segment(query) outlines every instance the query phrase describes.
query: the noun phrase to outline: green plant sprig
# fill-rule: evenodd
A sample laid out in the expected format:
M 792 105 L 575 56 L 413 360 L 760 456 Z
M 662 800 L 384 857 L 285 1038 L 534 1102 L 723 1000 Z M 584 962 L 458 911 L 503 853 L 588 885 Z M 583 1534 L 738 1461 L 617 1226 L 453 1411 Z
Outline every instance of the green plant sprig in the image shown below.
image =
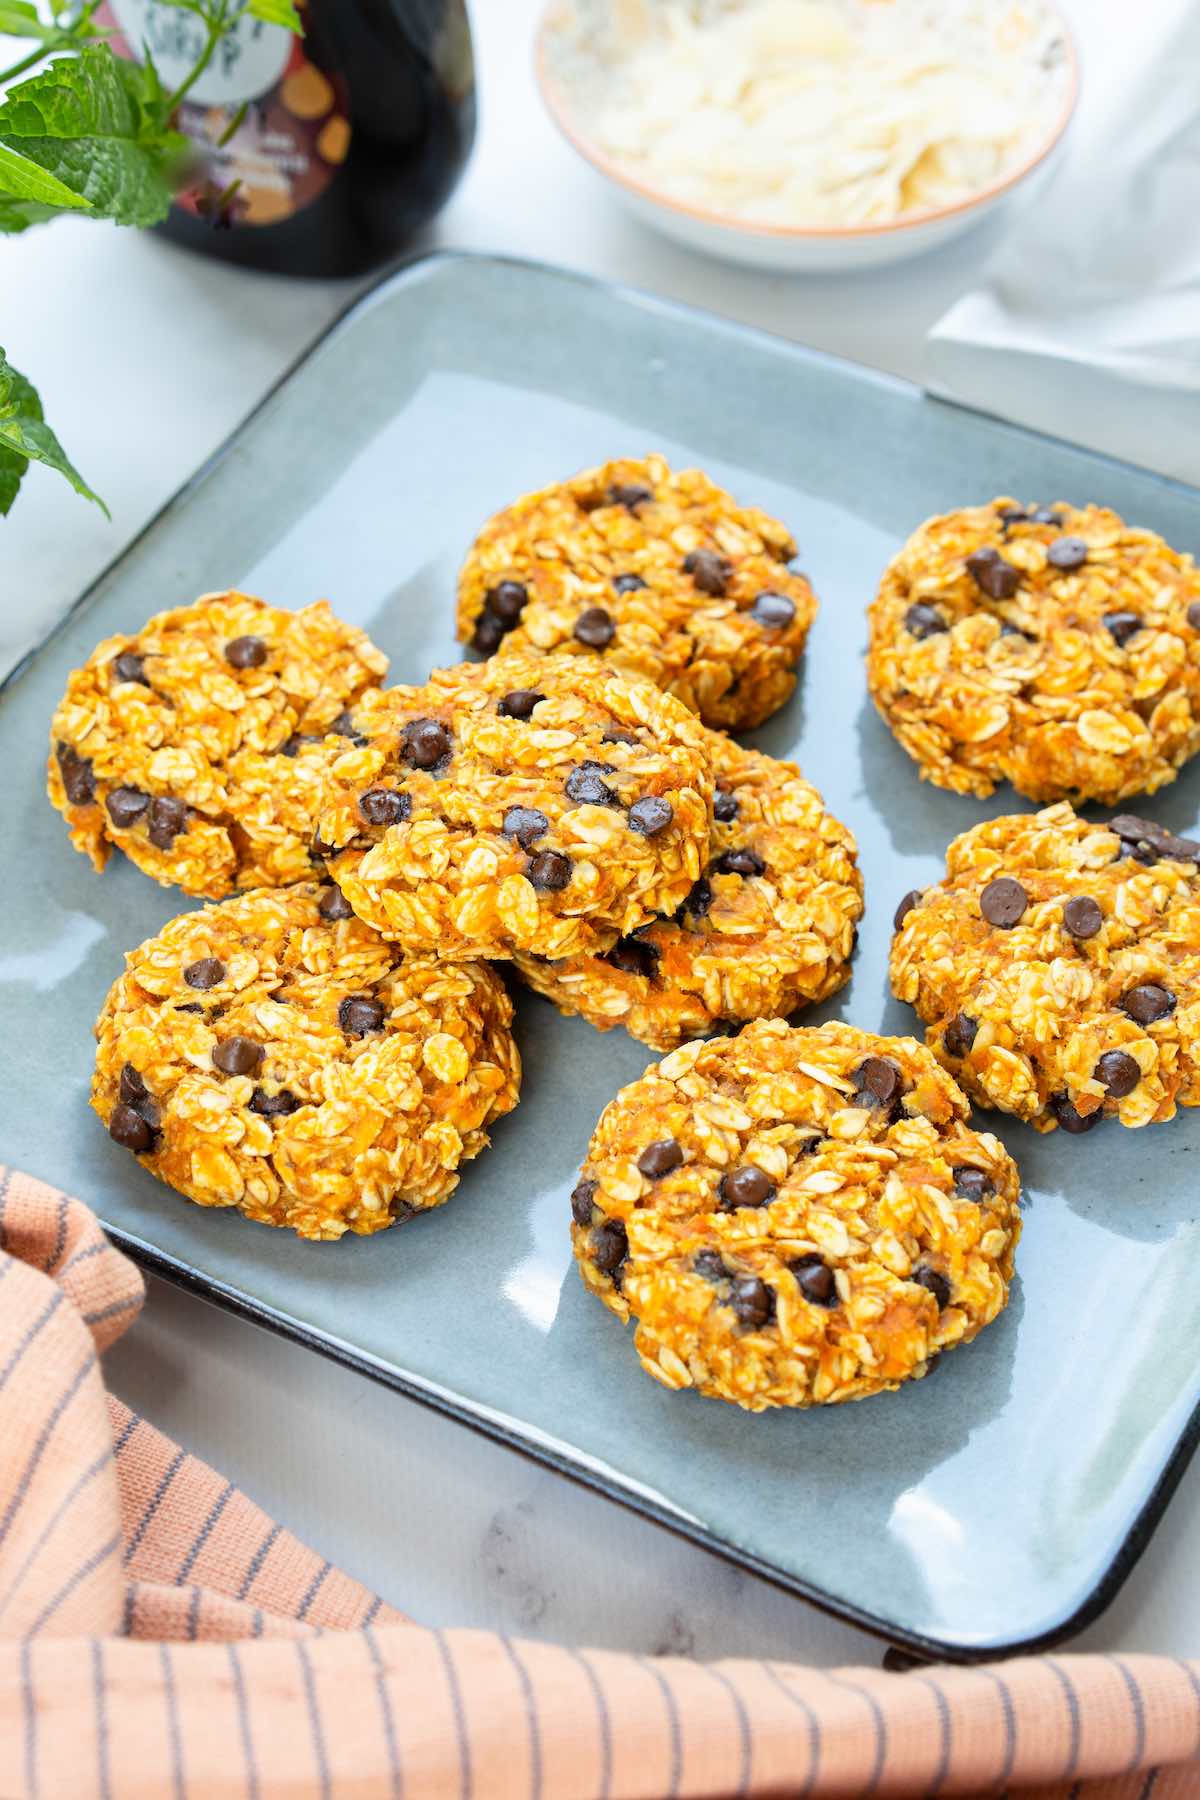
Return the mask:
M 153 226 L 165 217 L 185 167 L 187 142 L 175 125 L 178 107 L 209 65 L 218 45 L 244 15 L 300 33 L 302 25 L 293 0 L 162 0 L 197 17 L 204 29 L 204 40 L 191 69 L 173 92 L 165 90 L 147 47 L 140 63 L 117 57 L 106 41 L 109 33 L 93 24 L 100 0 L 73 9 L 55 3 L 47 20 L 29 0 L 0 0 L 0 33 L 31 41 L 32 48 L 0 75 L 0 235 L 12 235 L 66 213 L 136 227 Z M 44 417 L 37 390 L 0 352 L 0 517 L 9 513 L 31 460 L 58 471 L 81 496 L 108 510 L 74 467 Z

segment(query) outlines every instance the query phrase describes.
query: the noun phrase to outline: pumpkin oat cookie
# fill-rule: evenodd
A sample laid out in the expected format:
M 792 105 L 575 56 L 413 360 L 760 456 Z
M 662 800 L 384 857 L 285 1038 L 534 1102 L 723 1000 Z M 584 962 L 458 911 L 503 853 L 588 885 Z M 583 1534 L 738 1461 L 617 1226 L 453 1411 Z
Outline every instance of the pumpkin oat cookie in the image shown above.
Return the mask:
M 707 861 L 714 779 L 702 728 L 678 701 L 597 661 L 512 656 L 435 671 L 424 686 L 375 691 L 352 710 L 353 736 L 326 752 L 327 783 L 314 847 L 360 917 L 409 948 L 445 958 L 508 957 L 519 949 L 557 956 L 610 947 L 618 936 L 681 904 Z
M 292 613 L 231 590 L 152 617 L 137 635 L 109 637 L 71 677 L 53 719 L 48 776 L 50 800 L 69 822 L 71 842 L 102 871 L 114 845 L 159 883 L 215 900 L 234 890 L 310 880 L 314 872 L 309 852 L 315 801 L 320 791 L 318 741 L 345 728 L 344 710 L 387 673 L 387 659 L 361 631 L 338 620 L 323 601 Z
M 672 1390 L 689 1387 L 753 1411 L 855 1400 L 924 1376 L 939 1352 L 975 1337 L 1006 1305 L 1020 1227 L 1018 1170 L 996 1137 L 969 1129 L 967 1099 L 926 1050 L 912 1039 L 878 1038 L 841 1023 L 797 1030 L 780 1021 L 759 1021 L 734 1038 L 688 1043 L 616 1095 L 599 1119 L 572 1202 L 574 1251 L 585 1283 L 621 1320 L 636 1319 L 635 1348 L 646 1371 Z
M 1004 779 L 1035 802 L 1079 797 L 1109 803 L 1165 786 L 1200 748 L 1200 570 L 1153 532 L 1128 526 L 1113 512 L 1095 505 L 1026 507 L 1005 498 L 927 520 L 892 560 L 870 610 L 869 688 L 880 712 L 925 779 L 941 787 L 985 798 Z
M 487 966 L 408 958 L 356 918 L 335 886 L 306 883 L 275 891 L 260 890 L 178 917 L 129 955 L 100 1015 L 92 1104 L 114 1139 L 168 1185 L 203 1206 L 233 1207 L 260 1223 L 289 1227 L 310 1240 L 373 1233 L 443 1203 L 459 1181 L 458 1168 L 486 1147 L 490 1122 L 516 1107 L 521 1063 L 509 1028 L 513 1010 L 502 982 Z
M 698 469 L 673 472 L 661 456 L 613 461 L 522 498 L 487 522 L 472 546 L 459 577 L 458 636 L 486 656 L 508 647 L 526 653 L 601 654 L 613 667 L 649 679 L 678 697 L 708 725 L 736 731 L 759 725 L 789 699 L 817 602 L 806 579 L 787 567 L 797 548 L 787 528 L 756 508 L 742 507 Z
M 1084 821 L 1064 802 L 1036 813 L 999 818 L 979 825 L 950 843 L 945 880 L 900 901 L 891 956 L 891 986 L 927 1023 L 926 1044 L 977 1103 L 1017 1115 L 1039 1129 L 1085 1132 L 1109 1115 L 1133 1128 L 1174 1117 L 1177 1105 L 1200 1105 L 1200 846 L 1135 815 L 1119 815 L 1106 825 Z
M 854 838 L 824 807 L 820 796 L 796 768 L 709 731 L 705 734 L 717 781 L 708 867 L 674 917 L 654 920 L 601 955 L 578 955 L 556 962 L 522 953 L 514 959 L 527 982 L 566 1013 L 580 1015 L 603 1031 L 619 1025 L 660 1051 L 761 1016 L 784 1016 L 829 996 L 846 982 L 863 902 Z

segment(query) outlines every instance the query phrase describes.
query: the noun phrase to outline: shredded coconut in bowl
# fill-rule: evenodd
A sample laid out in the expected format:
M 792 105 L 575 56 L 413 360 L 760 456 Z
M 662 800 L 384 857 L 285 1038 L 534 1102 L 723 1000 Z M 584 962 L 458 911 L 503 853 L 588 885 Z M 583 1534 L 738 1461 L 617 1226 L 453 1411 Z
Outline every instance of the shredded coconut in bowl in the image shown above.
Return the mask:
M 550 70 L 583 134 L 633 177 L 685 204 L 763 225 L 818 228 L 881 224 L 967 199 L 1033 154 L 1049 135 L 1066 101 L 1069 67 L 1060 18 L 1043 0 L 564 0 L 551 15 L 545 41 Z

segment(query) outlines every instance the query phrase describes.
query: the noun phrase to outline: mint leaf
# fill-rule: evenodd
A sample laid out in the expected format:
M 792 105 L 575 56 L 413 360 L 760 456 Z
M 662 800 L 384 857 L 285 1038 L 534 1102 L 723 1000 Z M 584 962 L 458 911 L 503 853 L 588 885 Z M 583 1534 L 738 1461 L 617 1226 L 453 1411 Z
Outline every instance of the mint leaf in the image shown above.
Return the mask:
M 0 191 L 45 203 L 89 207 L 95 216 L 144 227 L 165 217 L 187 141 L 169 129 L 161 85 L 153 68 L 118 59 L 106 45 L 91 45 L 75 56 L 58 59 L 37 75 L 9 89 L 0 106 Z M 50 193 L 19 185 L 20 165 L 34 164 L 70 198 L 51 198 Z
M 0 188 L 7 197 L 30 201 L 65 209 L 87 209 L 90 202 L 33 159 L 16 153 L 4 141 L 0 141 Z
M 18 200 L 0 193 L 0 235 L 16 234 L 35 224 L 43 222 L 58 215 L 60 209 L 34 202 Z
M 9 512 L 30 460 L 38 461 L 62 475 L 79 495 L 94 502 L 110 517 L 104 502 L 87 485 L 67 457 L 53 431 L 45 424 L 40 398 L 30 382 L 8 363 L 4 351 L 0 347 L 0 517 Z
M 22 0 L 0 0 L 0 34 L 41 40 L 59 34 L 60 28 L 56 25 L 44 23 L 39 17 L 35 6 Z
M 251 16 L 265 23 L 282 26 L 299 35 L 303 35 L 303 24 L 292 0 L 250 0 L 247 9 Z

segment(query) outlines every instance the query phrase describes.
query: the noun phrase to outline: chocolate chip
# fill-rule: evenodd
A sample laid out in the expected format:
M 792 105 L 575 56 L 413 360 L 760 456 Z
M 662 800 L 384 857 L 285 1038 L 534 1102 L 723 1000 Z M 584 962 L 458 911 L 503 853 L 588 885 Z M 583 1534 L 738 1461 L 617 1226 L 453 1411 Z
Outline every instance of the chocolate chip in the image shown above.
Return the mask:
M 945 1028 L 943 1039 L 943 1046 L 948 1055 L 960 1059 L 969 1054 L 978 1032 L 977 1021 L 961 1011 L 951 1019 Z
M 712 904 L 713 892 L 710 883 L 702 876 L 693 886 L 679 909 L 678 917 L 691 916 L 698 920 L 706 916 Z
M 1002 600 L 1010 598 L 1015 594 L 1020 584 L 1020 571 L 1001 556 L 997 550 L 991 547 L 983 547 L 966 558 L 966 566 L 979 590 L 992 600 Z
M 1001 876 L 988 883 L 980 894 L 980 909 L 985 921 L 1000 929 L 1011 929 L 1020 921 L 1028 907 L 1028 896 L 1019 882 L 1012 878 Z
M 1187 609 L 1186 617 L 1188 623 L 1193 629 L 1200 630 L 1200 599 L 1190 603 Z
M 118 829 L 127 829 L 134 825 L 150 804 L 150 796 L 137 788 L 123 786 L 112 790 L 106 798 L 106 809 L 113 824 Z
M 302 1103 L 288 1089 L 282 1089 L 272 1096 L 268 1094 L 260 1087 L 254 1090 L 249 1103 L 250 1110 L 261 1116 L 270 1118 L 290 1115 L 299 1109 Z
M 653 490 L 641 484 L 613 484 L 608 491 L 608 505 L 621 505 L 633 513 L 640 504 L 654 499 Z
M 960 1165 L 954 1169 L 954 1190 L 959 1197 L 978 1204 L 995 1191 L 993 1179 L 985 1170 L 971 1165 Z
M 1139 860 L 1152 861 L 1159 857 L 1168 860 L 1200 862 L 1200 842 L 1176 836 L 1155 822 L 1133 815 L 1118 815 L 1109 821 L 1109 828 L 1124 842 L 1139 847 L 1144 846 L 1152 853 Z
M 143 1078 L 133 1065 L 125 1062 L 119 1080 L 119 1098 L 121 1102 L 136 1109 L 143 1102 L 150 1098 Z
M 119 1145 L 137 1154 L 143 1154 L 151 1149 L 157 1133 L 142 1116 L 127 1104 L 118 1104 L 112 1111 L 108 1125 L 109 1136 Z
M 1014 504 L 1000 508 L 998 515 L 1003 525 L 1007 527 L 1014 524 L 1028 521 L 1030 517 L 1028 510 L 1020 505 Z
M 545 698 L 544 694 L 536 690 L 518 689 L 505 694 L 497 704 L 497 713 L 501 716 L 525 720 L 529 718 L 535 706 Z
M 893 921 L 894 930 L 898 930 L 908 915 L 920 901 L 922 897 L 922 890 L 911 890 L 903 896 L 896 909 Z
M 751 1163 L 727 1173 L 721 1178 L 718 1189 L 720 1210 L 731 1211 L 741 1208 L 755 1208 L 768 1204 L 774 1197 L 777 1191 L 776 1184 L 759 1168 Z
M 669 801 L 658 795 L 650 795 L 636 801 L 629 809 L 628 820 L 629 828 L 647 837 L 656 836 L 669 827 L 673 819 L 673 807 Z
M 327 887 L 323 892 L 318 903 L 318 911 L 323 919 L 329 922 L 336 922 L 353 917 L 352 909 L 344 894 L 336 887 Z
M 737 1037 L 746 1021 L 734 1018 L 722 1017 L 713 1021 L 706 1036 L 711 1039 Z
M 702 548 L 690 552 L 685 558 L 682 566 L 684 572 L 692 576 L 696 587 L 702 592 L 711 596 L 724 596 L 733 571 L 732 564 L 717 552 Z
M 584 610 L 576 620 L 573 630 L 573 636 L 587 647 L 599 650 L 604 648 L 612 641 L 617 628 L 610 614 L 603 607 L 593 606 Z
M 812 1304 L 827 1307 L 838 1305 L 838 1294 L 834 1272 L 818 1254 L 808 1254 L 791 1262 L 789 1266 L 797 1281 L 802 1296 Z
M 1063 909 L 1063 919 L 1067 929 L 1074 938 L 1085 940 L 1093 937 L 1101 930 L 1104 921 L 1102 911 L 1097 902 L 1089 896 L 1075 896 L 1067 901 Z
M 521 806 L 515 806 L 508 809 L 504 816 L 502 828 L 505 835 L 511 838 L 523 848 L 527 848 L 549 830 L 549 821 L 546 815 L 538 809 Z
M 602 743 L 619 743 L 636 747 L 640 743 L 636 733 L 629 729 L 618 726 L 609 726 L 602 735 Z
M 1113 1098 L 1120 1099 L 1131 1093 L 1141 1080 L 1140 1066 L 1129 1053 L 1116 1050 L 1103 1053 L 1093 1071 L 1093 1078 L 1101 1082 Z
M 336 716 L 327 728 L 327 733 L 345 737 L 361 745 L 366 743 L 366 738 L 356 731 L 350 709 L 345 709 Z
M 1036 637 L 1010 621 L 1002 620 L 1000 627 L 1000 638 L 1007 638 L 1019 636 L 1024 640 L 1031 643 L 1038 641 Z
M 388 827 L 410 819 L 412 807 L 411 796 L 406 792 L 382 787 L 369 790 L 359 797 L 358 805 L 361 815 L 369 824 L 379 827 Z
M 514 625 L 520 617 L 528 601 L 528 593 L 524 584 L 511 580 L 504 580 L 487 590 L 485 597 L 485 605 L 491 613 L 508 626 Z
M 1087 1115 L 1080 1114 L 1067 1094 L 1062 1093 L 1052 1097 L 1049 1103 L 1051 1109 L 1061 1128 L 1071 1135 L 1081 1135 L 1091 1131 L 1101 1122 L 1102 1114 L 1098 1109 Z
M 202 991 L 209 991 L 224 979 L 226 971 L 223 962 L 213 956 L 197 960 L 186 966 L 183 971 L 183 978 L 190 987 Z
M 55 749 L 61 777 L 68 802 L 75 806 L 86 806 L 95 802 L 95 782 L 92 761 L 81 757 L 70 745 L 60 741 Z
M 184 802 L 171 796 L 158 796 L 151 800 L 148 812 L 148 839 L 154 846 L 164 850 L 170 849 L 176 837 L 185 830 L 187 819 L 187 808 Z
M 601 1273 L 613 1276 L 628 1256 L 628 1243 L 626 1227 L 620 1220 L 608 1219 L 591 1231 L 590 1249 L 593 1262 Z
M 869 1104 L 890 1107 L 903 1092 L 903 1071 L 892 1058 L 871 1056 L 864 1060 L 854 1072 L 855 1085 L 859 1093 Z
M 490 612 L 484 611 L 478 619 L 471 640 L 472 647 L 484 657 L 491 656 L 500 646 L 506 634 L 502 622 Z
M 571 879 L 572 865 L 568 857 L 560 853 L 547 850 L 538 853 L 529 860 L 526 871 L 527 876 L 534 888 L 543 891 L 558 891 L 566 887 Z
M 928 1265 L 922 1264 L 915 1268 L 911 1278 L 914 1283 L 921 1286 L 933 1295 L 940 1312 L 949 1304 L 951 1297 L 951 1287 L 946 1278 Z
M 754 850 L 744 847 L 725 852 L 713 863 L 712 868 L 719 873 L 731 873 L 747 878 L 758 876 L 764 873 L 766 865 L 763 859 Z
M 240 670 L 260 667 L 267 660 L 268 650 L 267 645 L 260 637 L 253 635 L 243 635 L 225 644 L 224 651 L 225 660 L 233 667 Z
M 655 1141 L 646 1146 L 637 1160 L 637 1166 L 642 1175 L 651 1180 L 656 1180 L 668 1174 L 681 1165 L 684 1159 L 683 1149 L 672 1136 Z
M 178 1005 L 175 1010 L 182 1013 L 197 1014 L 203 1014 L 205 1010 L 203 1006 L 198 1003 L 187 1003 Z M 218 1016 L 222 1009 L 214 1009 L 214 1017 Z
M 119 654 L 114 660 L 112 667 L 117 680 L 124 683 L 135 683 L 150 686 L 144 671 L 144 660 L 142 656 L 132 651 L 126 651 Z
M 581 1179 L 573 1189 L 570 1199 L 572 1215 L 576 1223 L 582 1226 L 590 1225 L 592 1217 L 594 1197 L 598 1188 L 598 1182 L 593 1179 Z
M 758 1329 L 770 1322 L 775 1312 L 775 1297 L 773 1292 L 760 1278 L 750 1275 L 734 1278 L 730 1291 L 730 1303 L 739 1324 L 748 1329 Z
M 783 629 L 791 623 L 795 616 L 796 609 L 792 599 L 771 589 L 758 594 L 750 610 L 753 617 L 764 629 Z
M 904 628 L 911 635 L 919 640 L 948 631 L 949 627 L 944 617 L 937 607 L 926 603 L 915 603 L 907 609 L 904 619 Z
M 739 813 L 739 802 L 736 794 L 729 790 L 718 788 L 714 797 L 714 817 L 718 822 L 727 823 L 736 820 Z
M 263 1046 L 244 1036 L 236 1035 L 214 1046 L 212 1053 L 212 1063 L 221 1072 L 232 1075 L 245 1075 L 253 1072 L 261 1063 L 265 1054 Z
M 639 575 L 632 573 L 617 575 L 612 583 L 615 592 L 619 594 L 646 589 L 648 585 Z
M 1061 527 L 1065 522 L 1065 515 L 1053 507 L 1049 506 L 1038 506 L 1030 516 L 1033 522 Z
M 613 806 L 619 804 L 619 796 L 602 778 L 603 773 L 613 772 L 607 766 L 587 761 L 571 771 L 564 784 L 567 797 L 575 803 L 581 805 Z
M 338 1025 L 345 1034 L 353 1036 L 363 1036 L 382 1029 L 385 1017 L 385 1008 L 382 1002 L 369 996 L 355 995 L 345 997 L 338 1006 Z
M 1119 647 L 1123 647 L 1133 635 L 1143 628 L 1143 620 L 1139 615 L 1130 611 L 1116 611 L 1103 615 L 1103 624 Z
M 292 734 L 279 749 L 276 753 L 291 759 L 295 757 L 303 745 L 321 742 L 321 738 L 308 734 Z
M 1128 1016 L 1141 1026 L 1147 1026 L 1165 1019 L 1173 1013 L 1177 1004 L 1176 995 L 1158 983 L 1147 982 L 1135 986 L 1124 994 L 1119 1003 Z
M 434 718 L 420 718 L 406 723 L 402 736 L 401 754 L 408 764 L 421 770 L 433 770 L 451 755 L 453 744 L 451 734 L 444 724 Z
M 1082 539 L 1075 536 L 1065 536 L 1057 539 L 1048 546 L 1047 553 L 1047 560 L 1051 566 L 1062 571 L 1073 571 L 1083 566 L 1088 560 L 1088 544 Z M 1062 523 L 1058 516 L 1053 516 L 1053 523 Z
M 621 939 L 601 959 L 606 964 L 627 974 L 653 979 L 656 975 L 660 956 L 659 950 L 649 941 L 630 936 Z
M 704 1279 L 714 1283 L 724 1280 L 731 1273 L 720 1253 L 713 1250 L 700 1250 L 693 1258 L 693 1271 Z

